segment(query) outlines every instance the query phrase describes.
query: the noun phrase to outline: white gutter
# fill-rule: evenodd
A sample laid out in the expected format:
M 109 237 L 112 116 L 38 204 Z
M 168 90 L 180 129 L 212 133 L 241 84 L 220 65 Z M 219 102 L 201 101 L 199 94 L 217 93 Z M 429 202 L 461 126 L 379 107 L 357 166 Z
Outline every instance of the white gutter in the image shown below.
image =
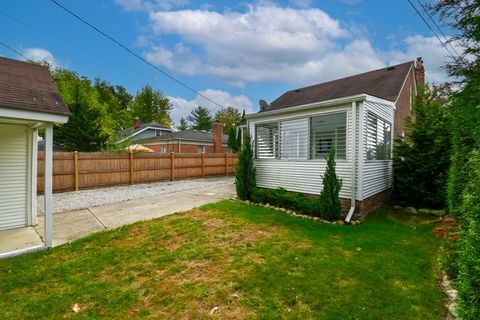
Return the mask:
M 351 182 L 352 180 L 351 187 L 351 205 L 345 221 L 349 223 L 351 219 L 355 210 L 356 198 L 356 163 L 357 159 L 356 150 L 356 114 L 357 104 L 355 100 L 352 104 L 352 159 Z
M 29 253 L 31 253 L 48 249 L 49 247 L 45 245 L 37 245 L 39 246 L 28 247 L 30 248 L 21 249 L 9 252 L 3 253 L 0 254 L 0 260 L 14 257 Z

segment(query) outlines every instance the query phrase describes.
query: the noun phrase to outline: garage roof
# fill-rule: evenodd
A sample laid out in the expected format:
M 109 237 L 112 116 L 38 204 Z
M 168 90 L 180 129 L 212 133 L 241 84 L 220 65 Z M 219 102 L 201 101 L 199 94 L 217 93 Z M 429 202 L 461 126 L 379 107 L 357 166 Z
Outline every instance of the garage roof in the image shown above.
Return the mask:
M 0 106 L 19 109 L 62 115 L 69 115 L 70 113 L 68 108 L 64 102 L 53 79 L 47 67 L 28 62 L 21 61 L 0 57 Z

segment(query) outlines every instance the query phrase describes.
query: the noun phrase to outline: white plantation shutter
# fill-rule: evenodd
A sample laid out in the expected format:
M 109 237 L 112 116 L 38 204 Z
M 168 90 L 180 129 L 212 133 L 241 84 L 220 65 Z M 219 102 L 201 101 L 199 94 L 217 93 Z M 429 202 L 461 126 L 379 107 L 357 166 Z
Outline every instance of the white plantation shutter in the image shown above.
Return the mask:
M 390 123 L 382 119 L 376 115 L 368 111 L 367 118 L 367 160 L 390 160 L 391 158 L 392 139 L 391 136 L 392 132 Z
M 256 157 L 260 159 L 278 158 L 278 147 L 279 143 L 278 128 L 278 122 L 274 122 L 272 123 L 260 124 L 256 125 L 256 137 L 255 141 L 256 149 Z
M 284 121 L 280 121 L 280 138 L 281 142 L 280 151 L 282 159 L 307 159 L 309 152 L 309 121 L 308 117 L 303 119 L 299 119 Z
M 331 148 L 335 148 L 336 152 L 336 159 L 346 159 L 346 112 L 311 117 L 311 159 L 325 159 Z

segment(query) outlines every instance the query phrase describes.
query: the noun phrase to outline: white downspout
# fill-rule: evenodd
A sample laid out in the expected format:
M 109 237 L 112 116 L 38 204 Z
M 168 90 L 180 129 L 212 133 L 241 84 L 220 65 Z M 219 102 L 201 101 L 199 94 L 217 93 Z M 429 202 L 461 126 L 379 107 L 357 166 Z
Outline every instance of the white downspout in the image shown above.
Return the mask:
M 352 160 L 351 179 L 352 183 L 351 184 L 351 205 L 345 221 L 349 223 L 353 215 L 355 209 L 356 197 L 356 163 L 357 159 L 356 148 L 356 134 L 357 136 L 356 129 L 356 112 L 357 106 L 356 102 L 352 102 L 352 135 L 351 133 L 352 139 Z

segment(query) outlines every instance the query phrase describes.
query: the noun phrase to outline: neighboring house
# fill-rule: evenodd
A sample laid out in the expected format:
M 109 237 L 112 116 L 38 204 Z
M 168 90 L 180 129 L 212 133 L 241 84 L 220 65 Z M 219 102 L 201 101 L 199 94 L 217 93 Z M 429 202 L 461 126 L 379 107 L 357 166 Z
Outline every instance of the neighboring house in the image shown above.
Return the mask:
M 325 158 L 332 147 L 336 148 L 336 173 L 344 181 L 340 193 L 344 206 L 349 207 L 347 220 L 350 220 L 353 213 L 366 214 L 374 208 L 390 199 L 393 179 L 392 162 L 392 148 L 394 139 L 404 133 L 404 117 L 413 117 L 412 104 L 417 85 L 423 85 L 424 81 L 423 61 L 418 57 L 416 65 L 413 61 L 345 78 L 286 92 L 270 104 L 264 104 L 259 113 L 247 115 L 248 129 L 252 137 L 255 150 L 255 164 L 258 187 L 273 188 L 282 187 L 290 191 L 319 195 L 322 188 L 322 179 L 326 166 Z
M 161 125 L 154 121 L 147 123 L 141 123 L 141 120 L 136 116 L 133 121 L 133 127 L 127 128 L 121 131 L 117 132 L 117 137 L 119 143 L 129 138 L 131 143 L 140 141 L 154 137 L 159 137 L 167 135 L 173 132 L 171 128 Z
M 161 134 L 154 134 L 150 133 L 146 130 L 141 132 L 142 139 L 135 139 L 134 141 L 143 145 L 156 152 L 167 153 L 173 152 L 178 153 L 221 153 L 230 152 L 230 151 L 227 145 L 228 136 L 222 133 L 223 128 L 223 124 L 215 121 L 212 126 L 212 132 L 190 130 L 185 130 L 173 132 L 172 130 L 168 128 L 169 131 L 164 130 Z M 140 130 L 134 131 L 130 128 L 123 131 L 124 132 L 130 130 L 134 132 L 139 132 Z M 152 126 L 144 126 L 148 128 Z
M 45 225 L 44 246 L 0 254 L 0 258 L 52 246 L 52 152 L 53 124 L 58 123 L 67 123 L 69 111 L 62 99 L 47 67 L 34 64 L 0 57 L 0 203 L 0 230 L 18 228 L 35 225 L 37 216 L 37 141 L 39 129 L 45 129 L 44 166 L 43 171 L 45 191 Z

